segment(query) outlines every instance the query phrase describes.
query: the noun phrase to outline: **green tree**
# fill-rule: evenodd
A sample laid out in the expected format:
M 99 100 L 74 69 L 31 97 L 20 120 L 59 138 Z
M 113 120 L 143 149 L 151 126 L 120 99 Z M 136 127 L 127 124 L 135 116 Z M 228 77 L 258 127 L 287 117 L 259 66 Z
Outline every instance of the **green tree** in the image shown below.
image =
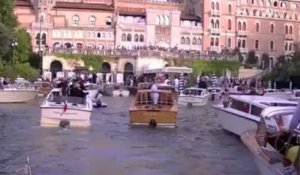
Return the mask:
M 35 53 L 31 53 L 29 56 L 29 57 L 28 61 L 31 67 L 38 69 L 40 68 L 40 66 L 42 58 L 39 54 Z
M 18 44 L 15 51 L 15 55 L 16 61 L 18 61 L 22 63 L 27 62 L 31 53 L 32 53 L 31 38 L 28 32 L 24 29 L 18 29 L 15 35 L 16 35 L 16 40 Z
M 4 24 L 4 25 L 10 29 L 16 28 L 18 24 L 17 20 L 17 18 L 14 14 L 14 0 L 0 0 L 0 22 Z
M 10 38 L 10 33 L 9 29 L 5 26 L 3 25 L 5 24 L 0 23 L 0 58 L 4 58 L 2 57 L 7 54 L 9 50 L 10 46 L 10 42 L 11 36 Z
M 256 58 L 255 53 L 254 49 L 253 51 L 252 49 L 250 52 L 249 50 L 246 61 L 247 64 L 256 65 L 258 61 Z

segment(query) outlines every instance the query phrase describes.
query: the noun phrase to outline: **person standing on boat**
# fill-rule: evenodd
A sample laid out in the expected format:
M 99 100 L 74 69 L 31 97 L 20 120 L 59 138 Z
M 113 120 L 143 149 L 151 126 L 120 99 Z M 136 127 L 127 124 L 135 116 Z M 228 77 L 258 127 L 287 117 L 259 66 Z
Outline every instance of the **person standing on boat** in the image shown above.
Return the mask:
M 158 84 L 158 78 L 155 78 L 154 82 L 151 87 L 151 99 L 153 103 L 153 105 L 157 105 L 158 104 L 159 94 L 157 91 L 158 91 L 157 82 Z
M 175 91 L 178 92 L 179 90 L 179 80 L 177 75 L 176 78 L 174 80 Z

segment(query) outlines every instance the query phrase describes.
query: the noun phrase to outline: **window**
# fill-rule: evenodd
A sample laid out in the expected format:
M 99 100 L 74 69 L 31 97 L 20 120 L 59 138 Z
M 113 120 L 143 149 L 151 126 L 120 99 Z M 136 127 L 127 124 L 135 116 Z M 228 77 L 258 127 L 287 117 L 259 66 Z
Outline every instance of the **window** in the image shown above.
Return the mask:
M 195 36 L 192 41 L 192 45 L 196 45 L 197 42 Z
M 96 21 L 96 17 L 94 16 L 90 16 L 89 19 L 89 25 L 94 26 L 95 26 Z
M 215 42 L 215 46 L 219 46 L 219 38 L 216 38 Z
M 231 48 L 231 38 L 228 38 L 227 41 L 227 47 L 230 48 Z
M 242 40 L 242 48 L 246 48 L 246 40 L 244 40 L 246 39 Z
M 139 37 L 136 33 L 134 36 L 134 41 L 137 42 L 139 41 Z
M 106 17 L 106 26 L 111 26 L 112 24 L 112 18 L 110 17 Z
M 219 29 L 219 20 L 216 20 L 215 27 L 217 29 Z
M 285 25 L 285 34 L 288 34 L 288 27 L 289 26 Z
M 246 31 L 246 22 L 243 22 L 243 31 Z
M 274 33 L 274 24 L 271 24 L 270 28 L 270 32 L 273 33 Z
M 211 9 L 214 10 L 215 8 L 215 3 L 213 2 L 211 2 Z
M 141 33 L 139 40 L 140 38 L 140 42 L 144 42 L 144 37 Z
M 285 51 L 288 51 L 288 43 L 286 41 L 285 46 Z
M 220 3 L 216 2 L 216 9 L 218 12 L 219 8 L 219 4 Z
M 291 25 L 289 28 L 289 34 L 293 34 L 293 29 Z
M 242 29 L 240 20 L 238 23 L 238 30 L 241 30 Z
M 252 105 L 251 108 L 251 115 L 253 115 L 259 117 L 260 117 L 261 113 L 263 109 L 259 107 Z
M 202 41 L 201 43 L 201 38 L 198 38 L 197 43 L 199 45 L 201 45 Z
M 122 34 L 122 41 L 126 41 L 126 34 Z
M 127 41 L 131 41 L 132 40 L 131 35 L 132 34 L 127 34 Z
M 101 33 L 97 33 L 97 37 L 100 38 L 101 38 Z M 123 38 L 123 36 L 121 37 Z M 123 39 L 121 40 L 123 41 Z
M 241 39 L 238 39 L 238 48 L 241 48 Z
M 190 38 L 188 36 L 186 39 L 186 44 L 189 45 L 190 43 Z
M 289 45 L 289 51 L 292 51 L 293 49 L 293 44 L 291 42 Z
M 185 38 L 183 36 L 181 39 L 181 44 L 185 44 Z
M 259 41 L 257 40 L 255 40 L 255 49 L 259 49 Z
M 214 38 L 211 38 L 210 42 L 210 46 L 214 46 Z
M 228 13 L 231 13 L 232 11 L 232 7 L 230 3 L 228 6 Z
M 260 28 L 259 23 L 256 23 L 256 27 L 255 28 L 256 32 L 259 32 Z
M 229 18 L 228 21 L 228 30 L 231 30 L 232 28 L 231 24 L 231 20 Z
M 270 41 L 270 50 L 274 50 L 274 42 L 272 41 Z
M 73 25 L 79 25 L 79 16 L 78 15 L 74 15 L 72 19 L 73 21 Z
M 249 111 L 250 105 L 247 103 L 235 100 L 236 99 L 232 99 L 231 102 L 231 108 L 233 109 L 247 113 L 249 113 Z

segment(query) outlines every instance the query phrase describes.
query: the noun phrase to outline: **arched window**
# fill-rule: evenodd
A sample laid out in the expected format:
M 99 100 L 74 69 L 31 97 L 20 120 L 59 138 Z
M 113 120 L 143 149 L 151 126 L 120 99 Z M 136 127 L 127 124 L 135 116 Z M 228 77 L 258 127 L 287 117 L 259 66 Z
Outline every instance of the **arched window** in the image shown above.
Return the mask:
M 201 38 L 198 38 L 197 43 L 199 45 L 201 45 L 202 41 L 201 42 Z
M 185 44 L 185 38 L 183 36 L 181 39 L 181 44 Z
M 41 22 L 39 23 L 44 23 L 44 18 L 41 14 L 39 21 Z
M 219 4 L 220 3 L 216 2 L 216 10 L 219 10 Z
M 259 23 L 256 23 L 255 30 L 257 32 L 261 31 L 260 30 L 260 28 Z
M 144 42 L 144 36 L 141 34 L 139 38 L 140 42 Z
M 239 20 L 238 25 L 238 30 L 241 30 L 242 28 L 241 22 Z
M 124 32 L 122 35 L 122 41 L 126 41 L 126 34 Z
M 285 25 L 285 34 L 288 34 L 288 27 L 289 26 Z
M 132 39 L 131 34 L 127 34 L 127 41 L 131 41 Z
M 228 24 L 227 22 L 228 28 L 228 30 L 231 30 L 232 28 L 231 20 L 229 18 L 228 20 Z
M 214 28 L 215 26 L 214 19 L 211 19 L 211 28 Z
M 158 14 L 156 17 L 156 25 L 160 25 L 160 16 Z
M 101 33 L 99 31 L 97 34 L 98 39 L 99 38 L 101 38 Z M 124 33 L 122 36 L 122 41 L 124 41 L 123 38 Z M 126 40 L 126 36 L 125 34 L 125 38 Z
M 232 7 L 230 3 L 228 6 L 228 13 L 231 13 L 232 11 Z
M 106 26 L 111 26 L 112 24 L 112 19 L 109 15 L 107 18 L 106 16 Z
M 137 42 L 139 41 L 139 37 L 136 33 L 134 36 L 134 41 Z
M 270 29 L 270 33 L 274 33 L 275 29 L 274 28 L 274 24 L 271 24 Z
M 165 20 L 164 16 L 160 16 L 160 20 L 161 18 L 160 23 L 161 21 L 160 25 L 165 25 Z
M 215 42 L 215 46 L 219 46 L 219 38 L 216 38 Z
M 96 17 L 94 16 L 90 16 L 89 19 L 89 25 L 94 26 L 95 26 L 96 22 Z
M 219 29 L 219 20 L 216 20 L 215 27 L 217 29 Z
M 190 38 L 188 36 L 186 39 L 186 44 L 189 45 L 190 43 Z
M 192 45 L 196 45 L 197 43 L 195 36 L 192 41 Z
M 74 15 L 72 18 L 73 22 L 73 25 L 79 25 L 79 20 L 80 20 L 78 15 Z
M 289 28 L 289 34 L 293 34 L 293 29 L 291 25 Z
M 214 10 L 215 8 L 215 3 L 213 2 L 211 2 L 211 9 Z
M 242 40 L 242 48 L 246 48 L 246 40 Z
M 293 48 L 293 44 L 291 42 L 289 45 L 289 51 L 292 51 L 293 50 L 292 46 Z
M 214 46 L 214 38 L 211 38 L 210 45 L 210 46 Z
M 165 24 L 166 25 L 170 25 L 170 20 L 169 16 L 164 16 Z
M 246 22 L 243 22 L 243 31 L 246 31 Z
M 238 48 L 241 48 L 241 39 L 238 39 Z

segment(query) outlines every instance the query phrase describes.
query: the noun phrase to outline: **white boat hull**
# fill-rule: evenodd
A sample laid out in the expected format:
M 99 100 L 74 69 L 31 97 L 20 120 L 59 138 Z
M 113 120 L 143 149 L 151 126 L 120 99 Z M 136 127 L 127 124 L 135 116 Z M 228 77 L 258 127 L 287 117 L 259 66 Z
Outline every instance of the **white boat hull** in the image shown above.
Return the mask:
M 25 103 L 30 101 L 34 99 L 37 95 L 37 91 L 35 90 L 0 90 L 0 103 Z
M 113 97 L 119 97 L 120 96 L 125 97 L 129 97 L 129 93 L 130 94 L 128 90 L 113 90 Z
M 230 132 L 240 136 L 243 132 L 254 129 L 258 129 L 257 128 L 258 123 L 256 121 L 243 117 L 239 116 L 235 114 L 231 113 L 219 108 L 215 108 L 217 112 L 218 120 L 221 125 L 223 128 L 224 129 Z
M 62 107 L 41 107 L 41 126 L 49 126 L 58 127 L 60 123 L 62 120 L 66 120 L 70 122 L 70 127 L 89 127 L 90 125 L 91 110 L 75 109 L 71 109 L 73 108 L 67 109 L 64 113 Z
M 203 96 L 178 96 L 178 103 L 179 105 L 188 106 L 190 103 L 193 106 L 203 106 L 207 104 L 208 102 L 209 96 L 201 97 Z

